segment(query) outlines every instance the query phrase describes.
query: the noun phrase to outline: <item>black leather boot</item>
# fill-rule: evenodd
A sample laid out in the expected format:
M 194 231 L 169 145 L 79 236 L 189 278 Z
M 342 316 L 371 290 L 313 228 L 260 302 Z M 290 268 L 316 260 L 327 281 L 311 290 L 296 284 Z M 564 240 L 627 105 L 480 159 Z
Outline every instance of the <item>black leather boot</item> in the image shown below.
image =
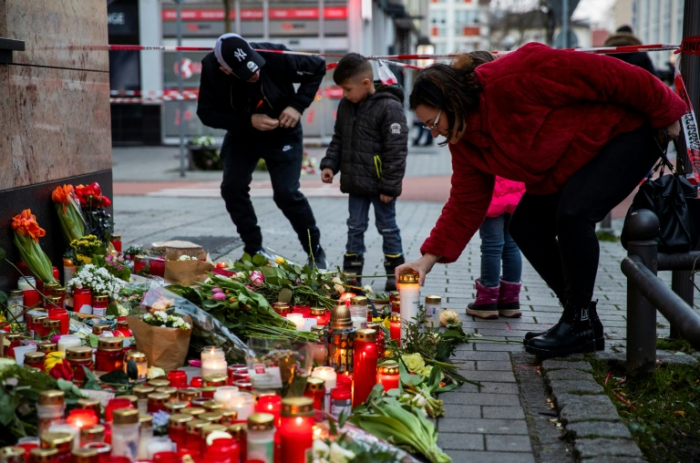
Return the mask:
M 387 276 L 388 274 L 387 280 L 385 286 L 385 291 L 396 291 L 397 289 L 395 275 L 395 268 L 405 263 L 405 259 L 403 255 L 389 256 L 391 255 L 385 255 L 384 265 Z
M 595 336 L 595 350 L 600 351 L 605 350 L 605 344 L 604 329 L 601 321 L 597 313 L 597 301 L 591 301 L 589 308 L 589 313 Z M 524 337 L 523 343 L 528 346 L 529 341 L 533 338 L 546 334 L 554 328 L 553 327 L 545 331 L 537 332 L 527 332 Z
M 328 268 L 328 264 L 325 252 L 320 245 L 316 245 L 313 249 L 313 253 L 309 252 L 307 260 L 307 265 L 311 268 L 316 268 L 320 270 L 324 270 Z
M 544 334 L 530 339 L 525 346 L 526 352 L 536 355 L 541 358 L 562 357 L 576 353 L 589 352 L 594 352 L 596 347 L 596 338 L 590 316 L 590 303 L 583 306 L 578 306 L 568 302 L 560 321 Z
M 343 265 L 343 272 L 348 273 L 346 274 L 362 275 L 364 263 L 364 256 L 357 254 L 350 254 L 346 253 L 344 256 Z M 361 277 L 356 277 L 348 280 L 348 284 L 355 286 L 361 287 Z

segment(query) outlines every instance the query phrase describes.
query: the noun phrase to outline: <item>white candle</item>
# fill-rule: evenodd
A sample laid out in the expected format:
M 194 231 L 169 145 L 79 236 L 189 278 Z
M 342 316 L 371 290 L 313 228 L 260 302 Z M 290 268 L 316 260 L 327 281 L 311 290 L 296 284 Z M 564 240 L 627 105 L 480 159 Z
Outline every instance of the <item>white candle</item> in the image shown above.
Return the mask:
M 227 410 L 235 410 L 237 413 L 237 420 L 240 421 L 247 420 L 250 414 L 254 413 L 255 400 L 254 396 L 247 392 L 239 391 L 225 404 L 224 408 Z
M 232 386 L 222 386 L 218 387 L 214 394 L 214 401 L 221 404 L 225 404 L 231 400 L 238 392 L 238 387 Z
M 176 447 L 174 442 L 167 437 L 162 436 L 150 439 L 147 445 L 147 449 L 148 459 L 153 459 L 154 455 L 161 452 L 169 452 L 174 451 Z
M 17 365 L 24 365 L 25 354 L 29 352 L 34 352 L 38 349 L 36 345 L 21 345 L 14 348 L 14 354 Z
M 314 368 L 312 372 L 312 377 L 316 377 L 325 380 L 325 385 L 326 391 L 330 391 L 336 387 L 337 378 L 337 374 L 333 368 L 328 366 L 320 366 Z
M 81 346 L 81 341 L 79 337 L 75 335 L 62 335 L 58 341 L 58 351 L 65 352 L 68 347 L 76 347 Z
M 402 320 L 406 322 L 415 322 L 414 318 L 418 316 L 420 300 L 420 287 L 418 281 L 418 274 L 412 271 L 409 273 L 404 273 L 399 276 L 399 280 L 398 287 L 400 295 L 400 312 Z M 403 322 L 402 327 L 401 338 L 404 339 L 406 335 L 405 327 Z
M 203 377 L 212 374 L 220 374 L 227 375 L 227 364 L 224 353 L 222 348 L 214 346 L 209 346 L 202 349 L 201 356 L 201 368 Z
M 305 321 L 303 315 L 298 313 L 291 313 L 287 315 L 287 319 L 291 321 L 296 325 L 296 329 L 300 331 L 304 329 L 305 323 Z

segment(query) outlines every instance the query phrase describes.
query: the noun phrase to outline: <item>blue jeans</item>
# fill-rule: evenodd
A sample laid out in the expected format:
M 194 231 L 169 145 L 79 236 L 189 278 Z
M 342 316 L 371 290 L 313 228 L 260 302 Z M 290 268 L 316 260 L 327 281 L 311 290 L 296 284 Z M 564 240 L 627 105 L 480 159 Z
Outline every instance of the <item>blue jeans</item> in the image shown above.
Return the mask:
M 402 254 L 402 245 L 400 231 L 396 222 L 395 206 L 397 202 L 395 198 L 389 203 L 382 202 L 379 196 L 365 197 L 349 195 L 349 217 L 347 221 L 348 231 L 348 238 L 345 253 L 363 255 L 366 250 L 364 242 L 364 235 L 368 228 L 369 220 L 369 206 L 373 205 L 375 213 L 375 220 L 378 231 L 383 236 L 383 251 L 385 255 L 393 255 Z
M 496 217 L 486 217 L 479 230 L 481 239 L 481 274 L 480 279 L 483 286 L 490 287 L 498 286 L 501 273 L 501 260 L 503 264 L 503 280 L 508 282 L 519 283 L 521 279 L 522 269 L 522 260 L 520 250 L 508 231 L 511 215 L 507 213 Z

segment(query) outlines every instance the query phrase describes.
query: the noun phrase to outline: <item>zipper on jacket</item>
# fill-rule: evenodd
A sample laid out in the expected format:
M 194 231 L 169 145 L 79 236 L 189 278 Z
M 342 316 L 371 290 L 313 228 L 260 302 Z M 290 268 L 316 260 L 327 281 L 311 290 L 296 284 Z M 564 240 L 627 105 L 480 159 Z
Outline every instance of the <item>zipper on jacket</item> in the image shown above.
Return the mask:
M 378 179 L 382 178 L 381 177 L 382 169 L 382 164 L 381 157 L 378 155 L 374 155 L 373 159 L 374 161 L 375 168 L 377 175 Z

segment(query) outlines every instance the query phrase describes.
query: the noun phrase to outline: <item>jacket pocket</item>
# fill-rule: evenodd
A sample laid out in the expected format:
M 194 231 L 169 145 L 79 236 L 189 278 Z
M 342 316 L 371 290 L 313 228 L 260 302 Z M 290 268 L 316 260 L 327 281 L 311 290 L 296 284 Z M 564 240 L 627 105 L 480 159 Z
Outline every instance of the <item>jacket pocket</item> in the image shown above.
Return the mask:
M 379 179 L 381 178 L 382 170 L 382 164 L 381 157 L 378 155 L 374 155 L 373 159 L 374 161 L 375 169 L 377 176 L 378 180 Z

